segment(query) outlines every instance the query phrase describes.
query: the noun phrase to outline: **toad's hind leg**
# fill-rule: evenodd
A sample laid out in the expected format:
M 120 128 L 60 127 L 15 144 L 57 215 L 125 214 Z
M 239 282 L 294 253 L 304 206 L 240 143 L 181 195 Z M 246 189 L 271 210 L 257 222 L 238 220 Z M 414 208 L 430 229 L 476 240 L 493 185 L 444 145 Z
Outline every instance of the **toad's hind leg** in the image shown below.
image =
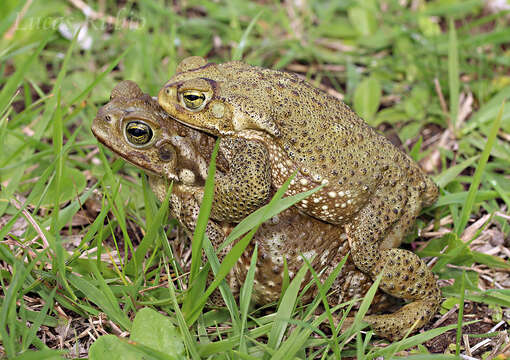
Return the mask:
M 402 338 L 413 325 L 415 330 L 426 324 L 436 312 L 439 306 L 440 298 L 440 293 L 433 274 L 423 261 L 416 254 L 403 249 L 387 248 L 399 244 L 412 225 L 421 208 L 419 193 L 407 185 L 403 184 L 394 186 L 389 192 L 387 188 L 382 188 L 359 213 L 356 220 L 346 229 L 355 265 L 374 279 L 381 273 L 382 278 L 378 288 L 391 295 L 411 302 L 393 314 L 367 316 L 365 320 L 370 323 L 375 332 L 380 336 L 394 340 Z

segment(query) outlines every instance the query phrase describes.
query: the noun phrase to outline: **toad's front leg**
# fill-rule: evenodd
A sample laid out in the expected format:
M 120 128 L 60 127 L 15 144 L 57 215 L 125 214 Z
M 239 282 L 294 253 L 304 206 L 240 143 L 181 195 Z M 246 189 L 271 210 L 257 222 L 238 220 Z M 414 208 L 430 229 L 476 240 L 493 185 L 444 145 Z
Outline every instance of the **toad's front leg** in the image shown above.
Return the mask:
M 271 191 L 271 175 L 268 151 L 264 145 L 257 141 L 240 138 L 226 137 L 221 139 L 220 146 L 220 150 L 224 155 L 228 163 L 228 170 L 225 175 L 215 177 L 214 197 L 212 205 L 211 214 L 212 218 L 219 221 L 238 222 L 251 213 L 268 202 Z M 200 203 L 202 199 L 197 199 Z

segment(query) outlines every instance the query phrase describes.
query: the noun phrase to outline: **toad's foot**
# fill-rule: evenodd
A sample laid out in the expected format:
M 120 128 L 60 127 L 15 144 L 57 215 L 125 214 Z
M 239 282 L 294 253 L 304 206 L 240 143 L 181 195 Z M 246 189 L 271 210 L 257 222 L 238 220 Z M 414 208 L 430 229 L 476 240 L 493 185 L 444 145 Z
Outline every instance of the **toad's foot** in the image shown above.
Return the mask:
M 391 295 L 411 302 L 392 314 L 367 316 L 364 320 L 370 323 L 375 332 L 380 336 L 393 340 L 398 340 L 405 336 L 410 329 L 417 330 L 427 323 L 437 311 L 440 303 L 440 293 L 433 274 L 423 261 L 414 253 L 401 249 L 387 249 L 382 252 L 381 259 L 373 269 L 372 274 L 382 274 L 382 279 L 379 286 L 381 290 Z

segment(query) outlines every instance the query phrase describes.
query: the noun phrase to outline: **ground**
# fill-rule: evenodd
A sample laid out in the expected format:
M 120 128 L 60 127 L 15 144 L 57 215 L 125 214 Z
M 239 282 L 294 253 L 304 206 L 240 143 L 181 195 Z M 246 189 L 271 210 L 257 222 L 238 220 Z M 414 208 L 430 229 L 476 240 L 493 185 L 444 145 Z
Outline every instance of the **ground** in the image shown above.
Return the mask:
M 128 347 L 126 351 L 143 351 L 152 358 L 169 358 L 153 350 L 177 348 L 162 334 L 143 340 L 136 335 L 144 321 L 158 330 L 158 321 L 169 321 L 176 327 L 183 358 L 270 358 L 319 358 L 323 357 L 368 358 L 422 354 L 427 358 L 457 353 L 465 358 L 510 358 L 510 236 L 510 105 L 503 103 L 510 95 L 510 5 L 504 1 L 420 0 L 354 1 L 212 2 L 79 0 L 18 1 L 8 0 L 0 4 L 0 302 L 0 357 L 17 358 L 33 355 L 40 359 L 88 357 L 90 346 L 103 335 L 112 334 L 132 342 L 108 343 Z M 147 92 L 155 95 L 183 57 L 198 54 L 216 62 L 238 59 L 256 65 L 292 71 L 344 101 L 373 126 L 417 160 L 442 188 L 438 203 L 423 212 L 404 246 L 424 258 L 437 276 L 443 295 L 442 311 L 417 336 L 392 344 L 359 332 L 342 334 L 322 327 L 311 316 L 313 308 L 296 303 L 292 282 L 279 304 L 262 309 L 248 307 L 249 296 L 241 297 L 240 304 L 217 310 L 193 306 L 204 293 L 198 285 L 188 286 L 188 274 L 200 258 L 192 255 L 189 240 L 173 219 L 166 222 L 165 209 L 154 199 L 141 172 L 100 147 L 89 130 L 92 120 L 116 83 L 124 79 L 134 80 Z M 150 307 L 166 317 L 149 320 L 139 315 L 142 308 Z M 73 33 L 81 27 L 81 33 L 73 40 Z M 446 333 L 440 328 L 453 324 Z

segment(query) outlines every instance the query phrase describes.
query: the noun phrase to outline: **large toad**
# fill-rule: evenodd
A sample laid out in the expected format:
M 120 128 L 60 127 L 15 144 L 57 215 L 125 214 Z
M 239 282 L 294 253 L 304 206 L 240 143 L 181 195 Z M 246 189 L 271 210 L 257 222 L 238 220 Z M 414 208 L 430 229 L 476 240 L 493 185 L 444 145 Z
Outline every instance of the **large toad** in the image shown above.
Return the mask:
M 179 64 L 176 75 L 167 82 L 159 93 L 158 102 L 171 117 L 182 123 L 207 132 L 222 139 L 221 145 L 227 160 L 235 171 L 231 171 L 216 185 L 213 217 L 222 220 L 235 220 L 263 204 L 272 187 L 278 187 L 295 172 L 296 176 L 287 194 L 299 193 L 322 185 L 322 189 L 296 205 L 303 212 L 316 218 L 344 228 L 350 245 L 353 261 L 360 270 L 373 277 L 383 273 L 381 288 L 389 294 L 414 301 L 404 309 L 413 318 L 429 317 L 438 307 L 439 293 L 431 274 L 417 256 L 407 251 L 393 248 L 409 231 L 423 206 L 431 205 L 438 196 L 438 188 L 413 160 L 369 126 L 342 102 L 311 85 L 293 74 L 251 66 L 240 62 L 218 64 L 208 63 L 201 57 L 189 57 Z
M 200 195 L 207 172 L 207 166 L 214 140 L 211 136 L 181 125 L 169 118 L 149 95 L 144 94 L 134 82 L 123 81 L 112 92 L 111 101 L 100 109 L 91 129 L 98 140 L 128 161 L 149 172 L 151 186 L 160 199 L 164 197 L 168 180 L 174 180 L 174 191 L 171 197 L 171 212 L 189 232 L 193 232 L 198 212 Z M 292 276 L 303 265 L 302 254 L 313 259 L 313 265 L 324 280 L 350 249 L 344 227 L 327 223 L 304 214 L 294 206 L 262 225 L 234 270 L 234 275 L 228 280 L 234 291 L 244 279 L 255 242 L 259 247 L 254 294 L 255 301 L 262 304 L 276 300 L 281 293 L 284 259 Z M 392 339 L 401 338 L 414 323 L 417 329 L 429 321 L 436 311 L 439 301 L 439 292 L 432 274 L 421 260 L 409 252 L 392 248 L 394 258 L 387 262 L 380 288 L 388 293 L 412 302 L 393 314 L 367 316 L 367 320 L 379 335 Z M 351 261 L 346 264 L 334 284 L 328 302 L 335 304 L 364 294 L 371 283 L 370 277 L 357 269 Z M 210 220 L 207 229 L 208 235 L 214 247 L 218 247 L 234 226 L 232 222 Z M 231 163 L 236 154 L 223 147 L 218 159 L 218 179 L 232 179 L 233 173 Z M 395 237 L 392 241 L 380 242 L 378 249 L 385 257 L 389 255 L 387 247 L 400 245 L 401 237 Z M 277 182 L 267 189 L 269 196 L 278 186 Z M 313 290 L 308 296 L 314 296 Z

